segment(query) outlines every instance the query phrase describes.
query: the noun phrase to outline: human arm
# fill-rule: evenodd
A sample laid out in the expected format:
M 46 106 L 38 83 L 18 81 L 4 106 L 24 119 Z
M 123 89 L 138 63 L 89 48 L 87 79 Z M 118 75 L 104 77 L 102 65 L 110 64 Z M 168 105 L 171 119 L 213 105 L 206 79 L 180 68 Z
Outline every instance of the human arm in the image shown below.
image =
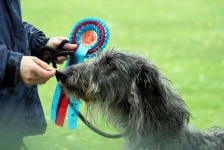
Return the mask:
M 38 53 L 40 47 L 42 46 L 46 46 L 50 47 L 54 49 L 56 49 L 60 43 L 64 40 L 68 40 L 67 38 L 63 37 L 57 37 L 47 38 L 44 33 L 40 30 L 36 28 L 30 24 L 26 22 L 23 23 L 27 34 L 29 45 L 31 52 L 32 56 L 36 56 L 36 53 Z M 77 45 L 75 44 L 66 43 L 63 47 L 63 49 L 68 50 L 73 50 L 77 48 Z M 57 63 L 63 63 L 67 58 L 68 57 L 60 56 L 62 57 L 58 57 L 55 61 Z M 52 52 L 46 51 L 42 53 L 44 55 L 40 58 L 48 58 L 46 57 L 52 56 Z M 45 49 L 40 49 L 42 50 L 44 50 Z M 48 59 L 44 59 L 46 60 Z
M 11 51 L 6 45 L 2 44 L 0 46 L 0 61 L 1 59 L 0 68 L 0 87 L 14 87 L 19 82 L 18 78 L 20 73 L 20 63 L 23 56 L 23 54 L 16 52 Z
M 0 67 L 0 86 L 1 88 L 8 87 L 15 87 L 18 83 L 20 81 L 27 85 L 38 84 L 44 83 L 51 77 L 55 70 L 51 70 L 53 69 L 48 66 L 42 64 L 45 62 L 41 62 L 37 61 L 37 59 L 30 56 L 23 56 L 28 54 L 29 53 L 24 53 L 24 54 L 16 50 L 14 50 L 10 47 L 6 45 L 10 43 L 9 42 L 6 44 L 3 42 L 8 40 L 6 39 L 1 39 L 1 38 L 9 38 L 6 33 L 3 37 L 0 36 L 0 59 L 1 60 Z M 24 23 L 24 25 L 26 32 L 27 36 L 27 40 L 30 49 L 34 49 L 38 47 L 46 44 L 48 40 L 45 36 L 43 32 L 37 29 L 31 25 Z M 44 76 L 47 74 L 42 74 L 42 72 L 48 71 L 48 76 Z M 40 75 L 43 79 L 39 79 Z M 26 69 L 30 68 L 30 70 L 29 71 Z M 40 72 L 37 72 L 38 68 Z M 40 67 L 42 67 L 40 70 L 39 66 Z M 25 50 L 26 52 L 29 50 Z
M 23 54 L 16 52 L 11 51 L 9 48 L 2 44 L 1 46 L 0 44 L 0 58 L 1 62 L 0 65 L 0 86 L 1 88 L 8 87 L 15 87 L 19 81 L 20 81 L 29 86 L 32 85 L 37 84 L 41 84 L 46 83 L 49 79 L 55 75 L 55 69 L 54 69 L 50 67 L 44 62 L 35 57 L 29 56 L 23 56 Z
M 47 38 L 43 32 L 32 25 L 26 22 L 23 22 L 24 27 L 26 32 L 28 42 L 30 50 L 31 50 L 31 55 L 33 51 L 44 45 L 46 45 L 46 44 L 49 39 L 50 38 Z

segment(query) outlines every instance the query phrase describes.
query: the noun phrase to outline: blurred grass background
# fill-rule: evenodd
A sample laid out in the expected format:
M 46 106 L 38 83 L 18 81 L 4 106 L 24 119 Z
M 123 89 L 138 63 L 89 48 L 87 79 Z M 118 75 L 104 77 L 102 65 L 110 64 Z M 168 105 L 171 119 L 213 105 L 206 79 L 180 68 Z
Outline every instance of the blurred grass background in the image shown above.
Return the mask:
M 120 0 L 107 1 L 97 0 L 92 1 L 90 0 L 81 1 L 73 0 L 21 0 L 22 8 L 23 20 L 32 24 L 45 32 L 48 37 L 61 36 L 67 37 L 74 24 L 86 17 L 96 17 L 101 19 L 110 27 L 111 36 L 107 48 L 114 48 L 145 56 L 149 60 L 155 63 L 160 69 L 174 84 L 174 88 L 178 90 L 189 107 L 193 117 L 190 123 L 200 129 L 205 130 L 211 126 L 224 126 L 224 31 L 224 0 L 190 0 L 186 1 L 172 0 L 142 0 L 138 1 Z M 109 139 L 101 137 L 91 131 L 79 120 L 78 130 L 69 130 L 66 125 L 62 128 L 57 126 L 51 122 L 50 117 L 51 101 L 56 83 L 56 79 L 51 79 L 48 83 L 39 87 L 39 91 L 48 124 L 47 133 L 41 136 L 28 137 L 24 140 L 30 150 L 105 150 L 121 150 L 123 146 L 123 139 Z M 109 132 L 116 133 L 112 127 L 108 127 L 99 123 L 98 127 Z M 83 102 L 82 107 L 83 114 L 85 105 Z

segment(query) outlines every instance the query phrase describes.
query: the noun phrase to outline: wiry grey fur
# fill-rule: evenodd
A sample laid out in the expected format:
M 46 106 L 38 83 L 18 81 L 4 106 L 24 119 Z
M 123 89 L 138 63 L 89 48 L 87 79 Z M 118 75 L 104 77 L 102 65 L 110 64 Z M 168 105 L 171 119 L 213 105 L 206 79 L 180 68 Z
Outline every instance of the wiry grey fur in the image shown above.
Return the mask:
M 214 127 L 205 132 L 200 131 L 188 125 L 190 114 L 184 102 L 171 86 L 171 82 L 159 72 L 155 65 L 152 64 L 142 57 L 113 50 L 109 50 L 103 54 L 100 54 L 95 61 L 71 66 L 59 72 L 57 76 L 68 95 L 74 98 L 81 98 L 86 102 L 89 114 L 90 113 L 92 117 L 97 112 L 92 110 L 99 110 L 109 123 L 112 123 L 122 134 L 123 132 L 126 139 L 125 145 L 125 149 L 130 150 L 224 150 L 224 131 L 222 128 Z

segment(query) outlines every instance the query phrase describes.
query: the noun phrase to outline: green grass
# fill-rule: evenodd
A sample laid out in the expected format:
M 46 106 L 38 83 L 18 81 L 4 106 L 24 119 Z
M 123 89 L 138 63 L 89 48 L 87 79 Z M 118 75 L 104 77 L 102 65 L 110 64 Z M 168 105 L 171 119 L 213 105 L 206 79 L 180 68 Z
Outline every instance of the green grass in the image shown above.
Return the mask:
M 116 48 L 145 56 L 149 60 L 155 63 L 160 69 L 173 83 L 175 88 L 181 94 L 192 113 L 193 117 L 189 123 L 205 131 L 208 127 L 217 125 L 224 126 L 223 116 L 224 98 L 224 17 L 224 0 L 190 0 L 186 1 L 172 0 L 168 1 L 162 0 L 158 1 L 154 0 L 151 1 L 147 0 L 136 1 L 122 0 L 105 1 L 99 0 L 92 1 L 60 0 L 23 0 L 22 4 L 23 20 L 31 23 L 45 32 L 47 36 L 63 36 L 67 37 L 73 25 L 81 19 L 85 17 L 96 17 L 102 19 L 108 24 L 111 34 L 110 40 L 108 44 L 108 48 Z M 79 120 L 78 130 L 69 130 L 66 126 L 62 128 L 52 123 L 49 117 L 52 97 L 56 83 L 56 79 L 51 79 L 47 84 L 39 87 L 39 91 L 48 124 L 46 135 L 30 137 L 26 138 L 27 146 L 32 150 L 105 150 L 121 150 L 123 145 L 123 139 L 107 139 L 99 136 L 91 131 Z M 99 127 L 109 132 L 115 132 L 112 127 L 108 128 L 104 125 L 99 125 Z M 84 102 L 82 105 L 84 113 Z

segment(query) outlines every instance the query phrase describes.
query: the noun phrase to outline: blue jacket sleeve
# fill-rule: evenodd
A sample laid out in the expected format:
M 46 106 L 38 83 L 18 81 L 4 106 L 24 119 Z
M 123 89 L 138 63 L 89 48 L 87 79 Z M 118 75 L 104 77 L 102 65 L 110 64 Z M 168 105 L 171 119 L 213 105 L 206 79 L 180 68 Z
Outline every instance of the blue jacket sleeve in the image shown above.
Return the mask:
M 0 58 L 1 62 L 0 69 L 0 87 L 15 87 L 17 85 L 19 78 L 20 69 L 20 65 L 23 54 L 21 53 L 11 51 L 8 47 L 2 44 L 1 46 L 0 44 Z
M 49 38 L 46 38 L 45 34 L 40 30 L 36 28 L 30 24 L 26 22 L 23 22 L 27 36 L 28 41 L 29 43 L 29 47 L 32 53 L 32 50 L 36 50 L 37 49 L 41 46 L 45 45 L 47 42 Z

